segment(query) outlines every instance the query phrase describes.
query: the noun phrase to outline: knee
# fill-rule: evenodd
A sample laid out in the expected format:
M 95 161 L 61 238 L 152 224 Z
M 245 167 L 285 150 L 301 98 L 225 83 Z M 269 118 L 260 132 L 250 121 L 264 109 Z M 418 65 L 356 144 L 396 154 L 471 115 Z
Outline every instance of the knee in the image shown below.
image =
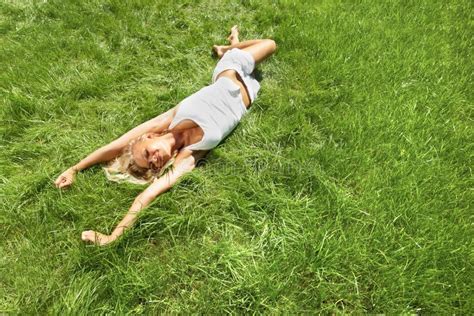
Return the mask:
M 267 39 L 265 40 L 268 46 L 272 53 L 276 51 L 277 46 L 275 41 L 271 39 Z

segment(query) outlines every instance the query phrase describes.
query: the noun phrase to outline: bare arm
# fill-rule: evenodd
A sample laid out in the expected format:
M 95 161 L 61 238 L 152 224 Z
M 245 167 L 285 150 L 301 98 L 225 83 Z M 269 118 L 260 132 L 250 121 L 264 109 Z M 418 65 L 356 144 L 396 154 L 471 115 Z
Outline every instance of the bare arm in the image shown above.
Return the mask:
M 83 159 L 78 163 L 64 172 L 56 179 L 55 183 L 56 187 L 61 188 L 71 185 L 74 180 L 75 174 L 80 171 L 99 163 L 109 161 L 118 156 L 130 141 L 148 132 L 160 132 L 166 130 L 169 126 L 174 116 L 177 107 L 175 107 L 158 116 L 139 125 L 117 139 L 106 145 L 96 150 Z
M 135 222 L 139 212 L 150 204 L 157 196 L 171 188 L 178 180 L 183 175 L 193 170 L 199 157 L 206 153 L 194 154 L 194 155 L 189 151 L 179 154 L 177 157 L 172 169 L 161 177 L 156 180 L 135 199 L 125 217 L 123 218 L 110 235 L 105 235 L 98 232 L 90 231 L 84 231 L 82 234 L 82 240 L 93 242 L 99 245 L 105 245 L 114 241 L 123 234 L 125 230 L 131 227 Z

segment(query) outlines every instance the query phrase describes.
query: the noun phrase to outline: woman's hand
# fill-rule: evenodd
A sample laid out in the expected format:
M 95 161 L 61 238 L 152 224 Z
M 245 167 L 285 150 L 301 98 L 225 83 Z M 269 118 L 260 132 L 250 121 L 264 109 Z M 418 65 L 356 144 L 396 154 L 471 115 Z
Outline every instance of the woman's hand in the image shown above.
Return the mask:
M 69 186 L 74 182 L 76 171 L 73 167 L 72 167 L 65 171 L 56 179 L 54 183 L 57 188 L 61 188 Z
M 90 230 L 82 232 L 81 239 L 84 241 L 93 243 L 100 246 L 104 246 L 116 240 L 117 239 L 112 236 L 106 235 L 101 233 Z

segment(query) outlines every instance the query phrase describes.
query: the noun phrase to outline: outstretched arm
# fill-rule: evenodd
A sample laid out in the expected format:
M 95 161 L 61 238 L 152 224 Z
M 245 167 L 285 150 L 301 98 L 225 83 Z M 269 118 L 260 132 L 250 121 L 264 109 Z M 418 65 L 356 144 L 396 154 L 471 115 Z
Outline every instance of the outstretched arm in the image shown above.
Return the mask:
M 55 182 L 56 187 L 61 188 L 68 186 L 72 184 L 76 173 L 98 163 L 109 161 L 118 156 L 130 141 L 148 132 L 160 132 L 166 130 L 169 126 L 174 116 L 177 107 L 174 107 L 166 112 L 136 127 L 112 142 L 98 149 L 90 154 L 75 165 L 69 168 L 58 177 Z
M 106 235 L 95 231 L 84 231 L 81 236 L 83 241 L 89 241 L 101 245 L 105 245 L 114 241 L 123 234 L 125 230 L 131 227 L 135 222 L 139 212 L 150 204 L 157 196 L 171 188 L 178 180 L 183 175 L 193 170 L 199 157 L 206 153 L 194 154 L 186 150 L 178 155 L 172 169 L 155 181 L 139 195 L 137 196 L 129 210 L 125 216 L 116 227 L 110 235 Z

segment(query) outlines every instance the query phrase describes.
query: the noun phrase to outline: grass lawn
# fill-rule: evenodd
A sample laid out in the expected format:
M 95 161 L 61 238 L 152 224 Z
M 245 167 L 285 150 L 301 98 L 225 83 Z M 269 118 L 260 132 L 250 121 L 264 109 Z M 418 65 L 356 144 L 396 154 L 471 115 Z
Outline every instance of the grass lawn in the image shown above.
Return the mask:
M 474 310 L 473 177 L 473 1 L 252 1 L 167 1 L 163 0 L 111 1 L 8 1 L 0 3 L 0 313 L 34 314 L 187 313 L 331 313 L 350 312 L 385 313 L 466 314 Z M 258 68 L 263 78 L 260 96 L 234 133 L 208 155 L 206 162 L 143 212 L 136 226 L 115 244 L 104 248 L 83 244 L 79 234 L 87 228 L 110 233 L 143 187 L 109 182 L 99 165 L 79 174 L 72 188 L 59 192 L 51 183 L 63 170 L 136 125 L 166 110 L 209 83 L 215 62 L 210 53 L 211 44 L 224 44 L 230 26 L 239 24 L 242 39 L 274 38 L 279 46 L 276 54 Z

